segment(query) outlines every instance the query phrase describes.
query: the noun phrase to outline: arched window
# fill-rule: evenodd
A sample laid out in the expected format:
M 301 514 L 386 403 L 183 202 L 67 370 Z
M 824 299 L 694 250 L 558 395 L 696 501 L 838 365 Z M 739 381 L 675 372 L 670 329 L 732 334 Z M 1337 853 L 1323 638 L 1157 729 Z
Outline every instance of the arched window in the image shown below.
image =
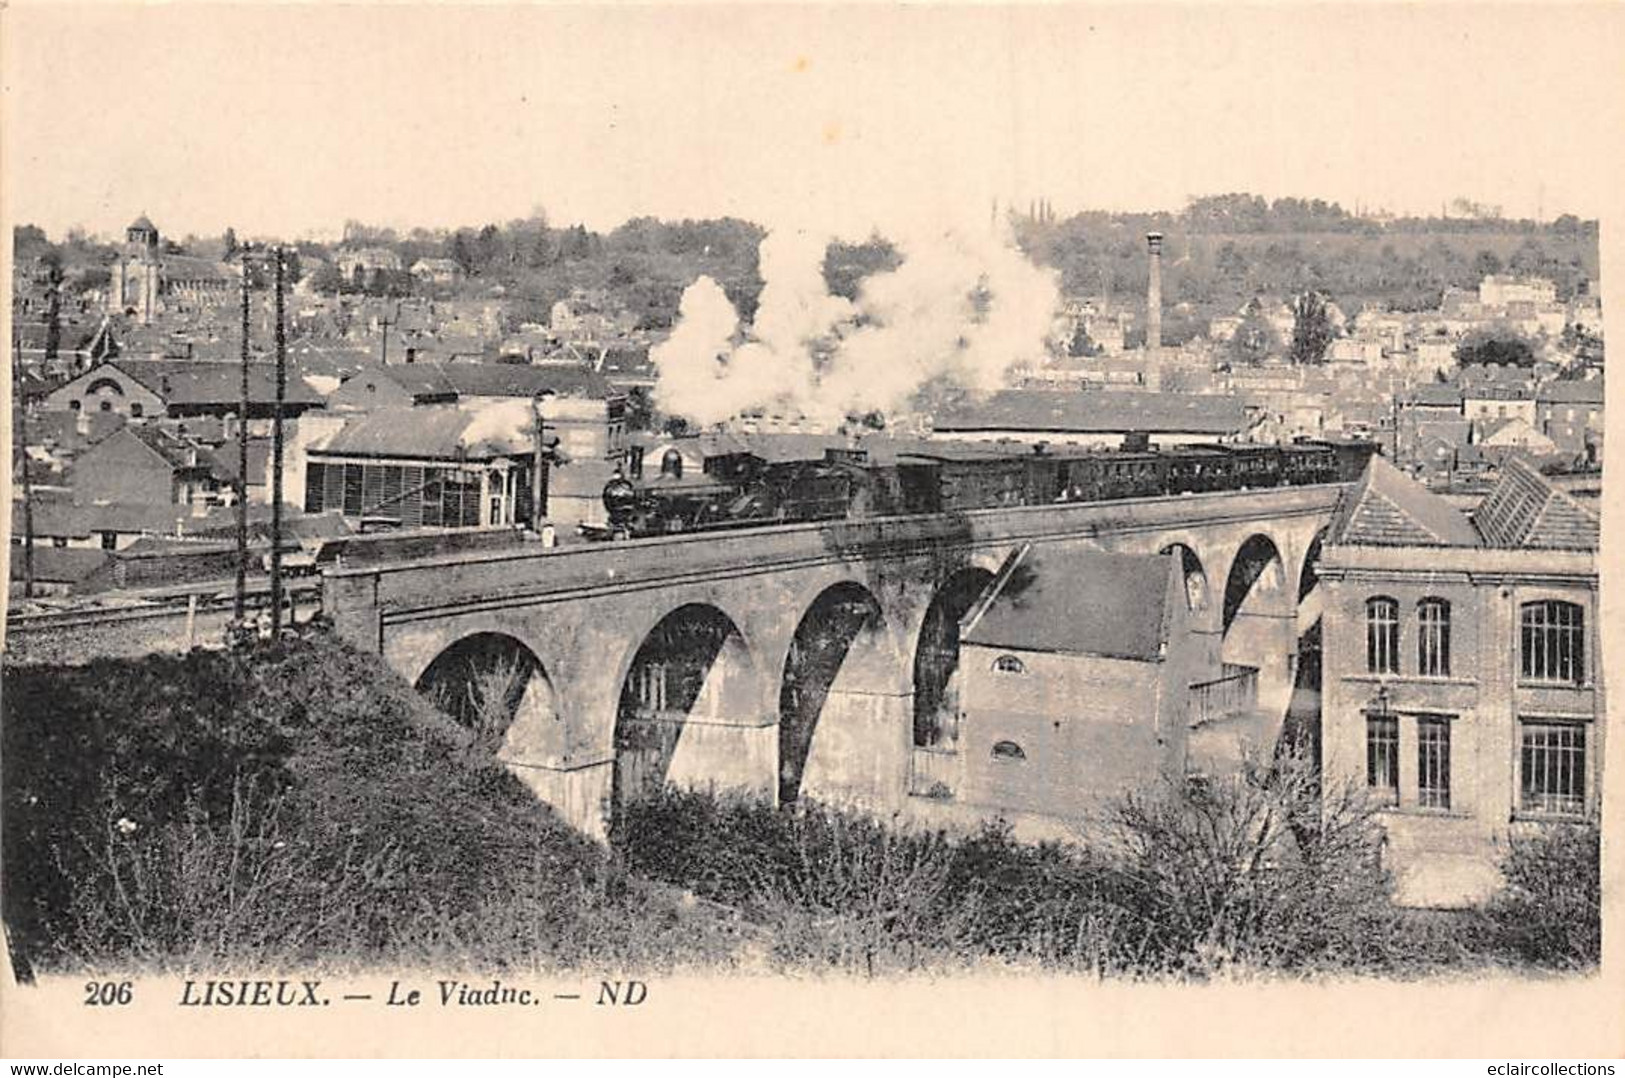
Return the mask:
M 992 667 L 995 672 L 1010 674 L 1025 674 L 1025 664 L 1017 657 L 1010 655 L 1002 655 L 995 659 Z
M 1399 621 L 1397 600 L 1379 596 L 1368 599 L 1366 603 L 1366 615 L 1368 650 L 1368 671 L 1372 673 L 1397 673 L 1399 668 Z
M 1022 760 L 1026 759 L 1024 751 L 1019 744 L 1008 740 L 1001 740 L 994 744 L 992 750 L 992 758 L 1004 760 Z
M 1555 681 L 1580 684 L 1585 678 L 1584 647 L 1584 611 L 1578 604 L 1553 599 L 1522 604 L 1521 610 L 1521 673 L 1524 680 Z
M 1451 612 L 1449 601 L 1432 597 L 1421 600 L 1418 606 L 1418 673 L 1423 676 L 1446 677 L 1450 675 Z

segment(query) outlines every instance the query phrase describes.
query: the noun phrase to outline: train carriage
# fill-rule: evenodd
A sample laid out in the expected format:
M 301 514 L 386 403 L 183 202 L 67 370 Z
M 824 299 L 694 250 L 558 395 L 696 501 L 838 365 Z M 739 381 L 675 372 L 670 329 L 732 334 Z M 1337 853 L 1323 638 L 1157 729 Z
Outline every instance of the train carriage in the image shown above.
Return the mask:
M 916 444 L 904 450 L 882 443 L 883 459 L 876 460 L 863 448 L 825 448 L 821 456 L 771 460 L 744 450 L 705 465 L 705 475 L 685 478 L 676 464 L 663 460 L 661 475 L 651 480 L 616 478 L 604 492 L 614 534 L 640 536 L 723 527 L 927 513 L 955 513 L 1014 506 L 1095 501 L 1353 481 L 1363 470 L 1376 447 L 1368 442 L 1303 441 L 1287 445 L 1194 445 L 1152 448 L 1142 438 L 1126 440 L 1123 449 L 1051 449 L 1047 446 Z

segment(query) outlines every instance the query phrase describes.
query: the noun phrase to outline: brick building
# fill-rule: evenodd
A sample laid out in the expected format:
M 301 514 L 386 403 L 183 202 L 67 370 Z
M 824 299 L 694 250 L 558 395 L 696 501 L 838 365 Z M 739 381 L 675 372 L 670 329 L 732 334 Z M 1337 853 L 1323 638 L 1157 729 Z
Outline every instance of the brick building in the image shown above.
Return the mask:
M 1558 822 L 1598 818 L 1606 717 L 1599 636 L 1597 515 L 1548 483 L 1527 461 L 1513 456 L 1471 518 L 1378 458 L 1346 497 L 1332 526 L 1317 569 L 1325 589 L 1322 762 L 1328 778 L 1363 785 L 1378 802 L 1401 903 L 1454 907 L 1480 901 L 1500 884 L 1497 864 L 1510 834 Z

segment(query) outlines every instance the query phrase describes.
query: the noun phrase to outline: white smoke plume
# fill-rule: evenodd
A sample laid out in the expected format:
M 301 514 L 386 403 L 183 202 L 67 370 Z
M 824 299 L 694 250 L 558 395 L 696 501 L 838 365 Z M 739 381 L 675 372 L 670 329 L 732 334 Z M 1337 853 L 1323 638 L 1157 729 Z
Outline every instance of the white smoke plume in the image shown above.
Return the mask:
M 833 424 L 852 413 L 897 412 L 926 384 L 942 381 L 980 392 L 1005 386 L 1011 368 L 1043 358 L 1060 300 L 1056 275 L 1029 262 L 1008 235 L 944 232 L 896 240 L 903 261 L 896 269 L 864 278 L 855 304 L 828 293 L 821 269 L 830 236 L 779 230 L 763 240 L 758 261 L 764 283 L 754 324 L 744 327 L 720 286 L 703 276 L 685 291 L 672 337 L 651 352 L 659 374 L 654 400 L 661 409 L 707 426 L 751 410 L 778 410 Z
M 459 437 L 459 444 L 466 449 L 483 448 L 499 453 L 520 453 L 533 451 L 536 421 L 532 403 L 529 399 L 511 399 L 487 403 L 474 410 Z

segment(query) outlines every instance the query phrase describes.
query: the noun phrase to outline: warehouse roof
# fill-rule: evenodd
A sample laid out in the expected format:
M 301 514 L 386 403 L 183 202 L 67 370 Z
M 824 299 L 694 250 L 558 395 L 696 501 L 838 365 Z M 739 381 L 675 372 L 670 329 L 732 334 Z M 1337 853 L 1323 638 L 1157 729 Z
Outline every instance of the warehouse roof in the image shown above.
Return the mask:
M 1122 433 L 1131 432 L 1228 435 L 1241 433 L 1253 425 L 1245 402 L 1233 396 L 1129 391 L 1093 391 L 1005 390 L 980 400 L 968 400 L 941 410 L 934 422 L 935 430 L 947 432 L 976 431 L 1016 431 L 1034 433 Z

